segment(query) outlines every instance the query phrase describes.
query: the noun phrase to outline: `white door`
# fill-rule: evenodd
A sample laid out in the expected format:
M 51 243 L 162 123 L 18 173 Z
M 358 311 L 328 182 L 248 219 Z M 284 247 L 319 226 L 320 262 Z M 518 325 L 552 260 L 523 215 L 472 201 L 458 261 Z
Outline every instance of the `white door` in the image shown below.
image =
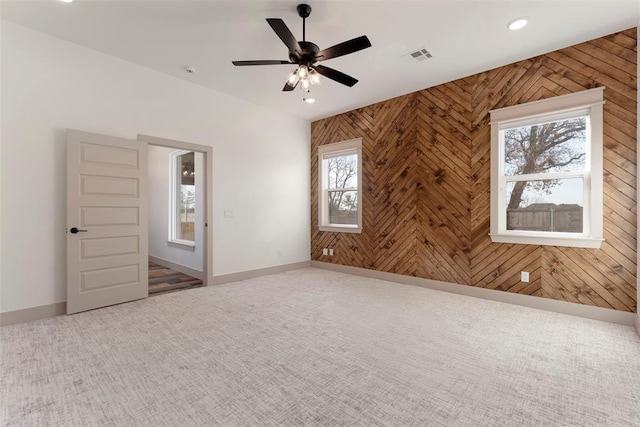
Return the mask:
M 143 298 L 148 297 L 147 143 L 143 142 L 71 130 L 67 130 L 67 314 L 74 313 Z

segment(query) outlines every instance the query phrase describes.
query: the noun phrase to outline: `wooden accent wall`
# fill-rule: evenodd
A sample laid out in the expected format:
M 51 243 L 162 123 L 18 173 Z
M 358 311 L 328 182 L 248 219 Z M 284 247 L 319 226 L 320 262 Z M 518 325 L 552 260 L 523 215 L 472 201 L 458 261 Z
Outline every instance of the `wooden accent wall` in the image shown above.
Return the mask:
M 311 127 L 311 230 L 311 259 L 364 268 L 542 297 L 632 312 L 636 311 L 636 214 L 637 36 L 635 28 L 547 54 L 314 122 Z M 605 85 L 604 128 L 604 229 L 605 241 L 600 249 L 591 249 L 492 243 L 488 235 L 490 228 L 490 110 L 575 92 Z M 318 228 L 317 189 L 317 146 L 358 137 L 363 141 L 363 232 L 359 234 L 320 232 Z M 520 283 L 520 271 L 530 271 L 530 283 Z M 322 256 L 322 247 L 334 248 L 334 257 Z

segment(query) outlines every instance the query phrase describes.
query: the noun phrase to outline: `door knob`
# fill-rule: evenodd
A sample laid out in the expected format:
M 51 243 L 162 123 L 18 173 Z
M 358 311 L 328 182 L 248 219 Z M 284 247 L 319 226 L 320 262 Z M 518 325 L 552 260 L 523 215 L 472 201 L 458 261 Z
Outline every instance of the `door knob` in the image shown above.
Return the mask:
M 70 229 L 70 232 L 73 234 L 75 234 L 79 232 L 87 232 L 88 230 L 79 229 L 76 227 L 74 227 Z

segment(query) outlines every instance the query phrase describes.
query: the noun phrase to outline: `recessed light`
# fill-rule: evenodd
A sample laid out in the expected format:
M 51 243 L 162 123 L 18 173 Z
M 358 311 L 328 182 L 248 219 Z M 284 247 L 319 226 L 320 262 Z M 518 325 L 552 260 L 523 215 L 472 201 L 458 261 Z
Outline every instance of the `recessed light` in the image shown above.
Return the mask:
M 513 31 L 518 30 L 526 26 L 529 20 L 525 17 L 521 17 L 511 21 L 508 25 L 508 28 Z
M 69 3 L 73 2 L 73 0 L 59 0 L 60 2 Z

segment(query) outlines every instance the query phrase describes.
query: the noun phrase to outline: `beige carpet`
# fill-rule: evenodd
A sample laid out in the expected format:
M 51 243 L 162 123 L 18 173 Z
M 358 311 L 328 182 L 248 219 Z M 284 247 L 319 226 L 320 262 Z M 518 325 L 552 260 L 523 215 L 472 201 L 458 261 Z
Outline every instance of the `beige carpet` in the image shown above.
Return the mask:
M 632 328 L 315 269 L 304 269 L 236 283 L 170 294 L 90 312 L 1 328 L 2 348 L 0 398 L 2 424 L 22 426 L 247 426 L 251 425 L 430 426 L 613 426 L 640 425 L 640 341 Z

